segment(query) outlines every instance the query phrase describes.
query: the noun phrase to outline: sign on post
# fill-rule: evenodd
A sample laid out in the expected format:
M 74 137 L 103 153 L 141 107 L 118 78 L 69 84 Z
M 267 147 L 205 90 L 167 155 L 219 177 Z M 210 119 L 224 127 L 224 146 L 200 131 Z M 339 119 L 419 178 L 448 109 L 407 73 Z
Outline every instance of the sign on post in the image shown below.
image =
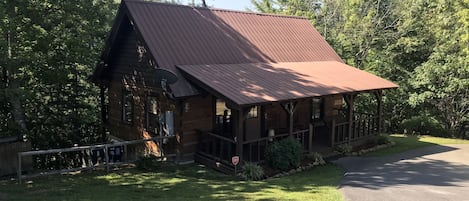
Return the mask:
M 231 161 L 234 166 L 234 170 L 235 176 L 237 171 L 237 166 L 239 162 L 239 156 L 233 156 Z
M 232 164 L 235 166 L 237 166 L 239 162 L 239 156 L 233 156 L 232 159 Z

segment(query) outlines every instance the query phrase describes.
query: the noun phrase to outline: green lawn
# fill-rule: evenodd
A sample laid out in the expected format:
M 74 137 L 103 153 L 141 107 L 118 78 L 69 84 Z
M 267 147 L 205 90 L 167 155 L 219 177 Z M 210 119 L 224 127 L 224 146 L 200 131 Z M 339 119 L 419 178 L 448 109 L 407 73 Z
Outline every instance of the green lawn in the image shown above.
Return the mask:
M 396 143 L 394 146 L 369 153 L 365 156 L 384 156 L 399 153 L 413 149 L 433 145 L 456 144 L 469 144 L 469 140 L 454 139 L 429 136 L 408 136 L 400 134 L 394 134 L 390 136 L 390 140 Z
M 106 175 L 98 172 L 75 175 L 67 175 L 46 177 L 34 179 L 30 184 L 17 185 L 14 181 L 0 181 L 0 200 L 113 200 L 192 200 L 326 200 L 343 200 L 342 196 L 336 187 L 343 173 L 342 169 L 333 165 L 329 165 L 313 168 L 307 171 L 285 177 L 254 182 L 241 181 L 236 177 L 220 174 L 197 164 L 181 166 L 167 166 L 165 170 L 144 172 L 134 169 L 125 169 Z

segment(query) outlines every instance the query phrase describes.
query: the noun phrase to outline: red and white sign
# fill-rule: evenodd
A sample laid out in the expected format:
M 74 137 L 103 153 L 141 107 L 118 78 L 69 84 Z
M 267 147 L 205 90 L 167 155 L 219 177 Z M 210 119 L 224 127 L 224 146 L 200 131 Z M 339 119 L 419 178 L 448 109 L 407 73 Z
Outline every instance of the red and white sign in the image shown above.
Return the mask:
M 239 156 L 233 156 L 232 159 L 232 163 L 234 166 L 238 166 L 237 165 L 239 162 Z

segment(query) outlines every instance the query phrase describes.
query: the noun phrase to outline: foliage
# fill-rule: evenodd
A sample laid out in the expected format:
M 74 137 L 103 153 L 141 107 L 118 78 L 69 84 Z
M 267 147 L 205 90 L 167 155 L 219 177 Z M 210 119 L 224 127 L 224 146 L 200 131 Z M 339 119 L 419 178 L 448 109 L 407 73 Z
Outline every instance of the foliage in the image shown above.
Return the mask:
M 297 167 L 300 165 L 301 161 L 302 147 L 298 140 L 297 140 L 292 137 L 288 137 L 288 138 L 275 142 L 271 144 L 267 147 L 266 154 L 266 159 L 269 165 L 273 168 L 281 170 L 286 170 L 293 167 Z
M 0 180 L 0 190 L 2 200 L 16 201 L 25 200 L 46 200 L 50 201 L 63 200 L 104 200 L 120 201 L 132 199 L 137 201 L 156 200 L 251 200 L 298 200 L 339 201 L 344 199 L 337 188 L 339 181 L 343 174 L 343 170 L 337 166 L 333 165 L 320 166 L 292 175 L 261 181 L 239 181 L 231 175 L 225 175 L 198 165 L 193 165 L 177 166 L 157 171 L 142 171 L 135 169 L 125 169 L 107 174 L 103 172 L 96 172 L 88 174 L 68 175 L 57 175 L 44 178 L 37 178 L 25 185 L 15 185 L 15 181 L 7 180 Z
M 28 135 L 35 149 L 43 149 L 69 147 L 75 144 L 83 145 L 95 143 L 102 140 L 98 134 L 100 127 L 98 101 L 98 89 L 87 80 L 94 68 L 108 32 L 117 7 L 113 1 L 99 0 L 58 1 L 54 0 L 30 1 L 22 0 L 14 1 L 8 0 L 0 2 L 0 36 L 2 36 L 0 43 L 0 136 L 11 135 Z
M 447 132 L 439 121 L 434 118 L 428 116 L 422 115 L 420 116 L 415 116 L 408 119 L 403 120 L 400 126 L 401 130 L 402 131 L 406 134 L 414 135 L 415 134 L 419 135 L 422 134 L 427 134 L 437 136 L 447 136 Z
M 388 79 L 398 84 L 400 88 L 396 90 L 387 90 L 383 99 L 383 108 L 386 130 L 391 131 L 397 131 L 402 120 L 425 114 L 443 123 L 452 132 L 459 132 L 463 138 L 463 124 L 469 121 L 469 63 L 469 11 L 469 2 L 465 0 L 452 1 L 438 0 L 434 1 L 424 0 L 419 1 L 409 0 L 383 0 L 377 1 L 355 0 L 309 0 L 305 1 L 291 0 L 253 0 L 253 5 L 257 11 L 303 16 L 309 19 L 343 59 L 347 63 L 358 68 L 363 69 Z M 369 108 L 366 104 L 358 103 L 358 110 Z
M 399 134 L 394 134 L 389 136 L 391 140 L 396 143 L 394 146 L 368 153 L 366 156 L 383 156 L 390 155 L 418 148 L 435 145 L 456 144 L 469 144 L 469 140 L 463 140 L 459 139 L 447 138 L 428 136 L 410 136 Z
M 264 174 L 263 168 L 257 164 L 255 163 L 248 162 L 244 164 L 242 168 L 242 172 L 241 174 L 244 179 L 253 181 L 260 180 L 263 178 Z
M 317 152 L 312 152 L 314 153 L 310 153 L 305 156 L 306 158 L 307 159 L 313 161 L 313 163 L 316 163 L 322 165 L 326 164 L 326 163 L 321 154 Z
M 376 142 L 378 145 L 387 144 L 391 142 L 391 141 L 388 135 L 382 134 L 378 136 L 376 140 Z
M 155 165 L 156 163 L 157 165 L 157 159 L 155 155 L 149 154 L 150 155 L 141 156 L 135 163 L 136 167 L 141 170 L 150 170 L 154 169 Z
M 343 144 L 336 146 L 336 150 L 341 153 L 343 154 L 347 154 L 352 152 L 353 147 L 351 145 L 347 144 Z

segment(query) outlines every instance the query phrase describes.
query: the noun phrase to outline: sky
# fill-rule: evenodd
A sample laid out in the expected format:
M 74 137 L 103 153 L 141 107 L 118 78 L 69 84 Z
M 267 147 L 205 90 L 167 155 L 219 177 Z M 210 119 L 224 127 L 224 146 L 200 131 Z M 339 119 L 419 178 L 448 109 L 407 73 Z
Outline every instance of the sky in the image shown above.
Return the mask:
M 215 8 L 219 8 L 235 10 L 246 11 L 246 8 L 251 8 L 252 10 L 252 5 L 250 0 L 206 0 L 206 4 L 207 2 L 208 6 L 211 6 Z

